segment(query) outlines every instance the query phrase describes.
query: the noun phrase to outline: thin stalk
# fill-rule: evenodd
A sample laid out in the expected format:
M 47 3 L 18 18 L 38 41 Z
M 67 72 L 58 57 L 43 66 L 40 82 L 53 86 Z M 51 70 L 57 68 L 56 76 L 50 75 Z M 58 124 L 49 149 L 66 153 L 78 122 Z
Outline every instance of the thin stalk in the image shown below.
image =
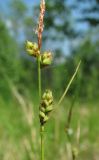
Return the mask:
M 41 160 L 44 160 L 44 128 L 41 124 L 40 129 L 41 144 Z M 40 61 L 40 55 L 38 58 L 38 83 L 39 97 L 39 101 L 40 103 L 41 95 L 41 74 Z
M 45 0 L 41 0 L 40 7 L 40 13 L 39 17 L 38 30 L 37 28 L 38 32 L 38 45 L 39 51 L 41 49 L 42 45 L 42 35 L 44 24 L 43 25 L 44 20 L 45 8 Z M 41 160 L 44 160 L 44 125 L 43 127 L 41 123 L 40 125 L 40 129 L 41 143 Z M 41 95 L 41 73 L 40 62 L 40 58 L 41 58 L 39 54 L 38 61 L 38 79 L 39 93 L 39 101 L 40 103 Z
M 75 77 L 79 69 L 81 63 L 81 59 L 80 62 L 79 62 L 75 71 L 68 84 L 63 94 L 59 100 L 58 104 L 59 106 L 67 93 Z
M 73 154 L 72 156 L 72 159 L 75 160 L 76 160 L 76 158 Z
M 44 127 L 42 125 L 40 128 L 41 140 L 41 160 L 44 160 Z
M 39 96 L 39 102 L 41 98 L 41 75 L 40 62 L 40 55 L 38 58 L 38 84 Z

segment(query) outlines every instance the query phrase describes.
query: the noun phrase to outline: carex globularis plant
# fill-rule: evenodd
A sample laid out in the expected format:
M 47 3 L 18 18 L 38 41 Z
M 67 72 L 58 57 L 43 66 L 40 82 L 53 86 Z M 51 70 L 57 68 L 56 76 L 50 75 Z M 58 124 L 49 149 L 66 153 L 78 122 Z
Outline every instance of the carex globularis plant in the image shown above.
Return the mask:
M 53 109 L 53 95 L 51 89 L 45 89 L 45 91 L 42 95 L 41 77 L 41 69 L 45 68 L 47 66 L 51 65 L 53 58 L 52 54 L 49 50 L 43 51 L 42 50 L 42 35 L 44 27 L 44 23 L 45 5 L 45 0 L 41 0 L 40 7 L 40 12 L 38 24 L 37 29 L 36 28 L 37 34 L 38 42 L 32 42 L 28 40 L 26 41 L 25 46 L 26 50 L 29 55 L 35 59 L 36 59 L 38 66 L 37 64 L 38 74 L 38 86 L 39 98 L 39 102 L 38 107 L 39 105 L 39 111 L 40 127 L 41 149 L 41 160 L 44 160 L 44 131 L 45 125 L 49 119 L 51 113 Z M 81 62 L 79 62 L 76 69 L 67 86 L 64 92 L 60 98 L 58 103 L 57 106 L 59 106 L 66 95 L 70 87 L 70 86 L 74 79 L 77 73 Z M 74 151 L 73 153 L 75 153 Z
M 42 96 L 41 78 L 41 69 L 42 69 L 47 66 L 50 65 L 51 65 L 52 61 L 52 53 L 49 51 L 43 51 L 41 50 L 42 44 L 42 36 L 44 25 L 44 21 L 45 5 L 45 0 L 41 0 L 40 7 L 40 11 L 39 20 L 38 24 L 37 31 L 38 42 L 32 42 L 27 40 L 26 43 L 26 50 L 28 54 L 36 59 L 38 64 L 38 83 L 39 99 L 39 114 L 40 124 L 41 146 L 41 160 L 44 160 L 44 129 L 45 125 L 49 118 L 50 113 L 53 109 L 53 98 L 52 91 L 50 89 L 46 89 L 44 93 L 43 94 Z

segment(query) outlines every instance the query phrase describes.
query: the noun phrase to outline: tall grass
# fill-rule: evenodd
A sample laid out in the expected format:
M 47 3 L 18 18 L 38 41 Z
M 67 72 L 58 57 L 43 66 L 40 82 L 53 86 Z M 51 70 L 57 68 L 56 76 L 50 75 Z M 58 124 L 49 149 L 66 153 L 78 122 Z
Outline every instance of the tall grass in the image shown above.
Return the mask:
M 53 98 L 52 91 L 48 89 L 47 88 L 43 94 L 42 94 L 41 77 L 41 69 L 46 66 L 51 65 L 52 59 L 52 53 L 48 51 L 42 51 L 42 35 L 44 23 L 45 4 L 45 0 L 41 0 L 40 7 L 40 12 L 38 25 L 37 30 L 38 43 L 27 41 L 26 45 L 26 49 L 29 54 L 37 59 L 38 66 L 37 64 L 38 70 L 38 87 L 39 97 L 39 101 L 38 106 L 39 104 L 39 110 L 40 126 L 41 144 L 41 160 L 44 160 L 44 131 L 45 125 L 49 118 L 49 114 L 53 109 Z M 81 62 L 80 61 L 75 71 L 66 88 L 58 103 L 58 107 L 60 104 L 63 100 L 66 94 L 76 75 L 79 68 Z M 73 158 L 74 160 L 76 156 L 76 152 L 72 151 Z M 67 136 L 70 140 L 69 134 L 67 134 Z M 69 133 L 68 131 L 67 133 Z M 69 131 L 69 128 L 68 129 Z

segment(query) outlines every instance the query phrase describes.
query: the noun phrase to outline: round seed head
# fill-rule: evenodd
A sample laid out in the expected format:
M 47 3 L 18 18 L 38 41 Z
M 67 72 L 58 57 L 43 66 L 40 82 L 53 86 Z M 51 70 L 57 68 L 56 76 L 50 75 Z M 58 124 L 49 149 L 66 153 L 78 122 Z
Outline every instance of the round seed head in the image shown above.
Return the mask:
M 36 57 L 40 54 L 40 51 L 39 51 L 37 43 L 28 41 L 26 43 L 26 51 L 27 51 L 29 55 Z
M 52 62 L 52 53 L 47 51 L 45 52 L 41 55 L 41 65 L 42 67 L 50 65 Z

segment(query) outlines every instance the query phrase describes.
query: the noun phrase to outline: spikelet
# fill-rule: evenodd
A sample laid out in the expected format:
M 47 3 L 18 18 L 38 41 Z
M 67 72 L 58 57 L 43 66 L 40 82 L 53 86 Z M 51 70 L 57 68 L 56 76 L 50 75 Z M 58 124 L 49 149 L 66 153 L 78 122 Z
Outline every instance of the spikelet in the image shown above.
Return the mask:
M 40 50 L 42 43 L 42 34 L 44 26 L 44 21 L 45 7 L 45 0 L 41 0 L 40 9 L 40 14 L 39 18 L 38 29 L 37 28 L 38 32 L 38 46 Z
M 26 50 L 28 53 L 30 55 L 34 57 L 38 57 L 39 54 L 40 56 L 40 50 L 39 52 L 38 44 L 34 42 L 28 41 L 26 43 Z
M 50 51 L 46 51 L 42 54 L 41 55 L 41 67 L 44 67 L 50 65 L 52 62 L 52 53 Z
M 52 91 L 48 90 L 46 90 L 43 95 L 41 101 L 41 103 L 39 109 L 39 114 L 40 122 L 42 126 L 47 122 L 49 118 L 49 114 L 53 109 L 53 100 Z

